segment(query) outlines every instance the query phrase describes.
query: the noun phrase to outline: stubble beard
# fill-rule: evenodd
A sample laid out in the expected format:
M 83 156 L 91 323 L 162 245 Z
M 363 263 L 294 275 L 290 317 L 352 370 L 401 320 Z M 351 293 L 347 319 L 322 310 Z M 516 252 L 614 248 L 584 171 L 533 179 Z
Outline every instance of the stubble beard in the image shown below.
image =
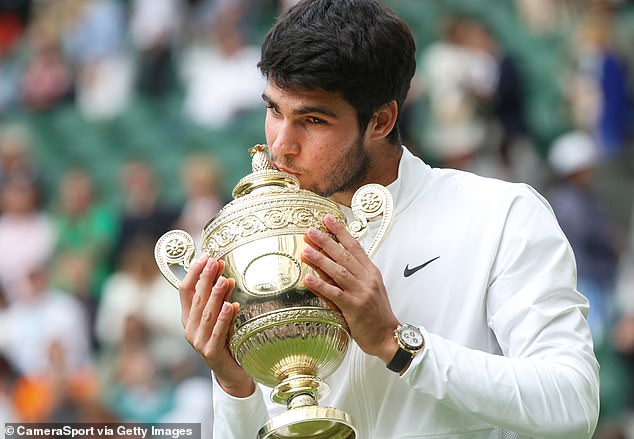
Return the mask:
M 354 147 L 349 149 L 345 156 L 340 159 L 328 175 L 330 179 L 324 182 L 329 185 L 323 188 L 317 188 L 315 192 L 324 197 L 330 197 L 335 194 L 345 192 L 354 191 L 364 184 L 370 165 L 370 158 L 366 150 L 363 142 L 363 138 L 359 136 L 354 143 Z

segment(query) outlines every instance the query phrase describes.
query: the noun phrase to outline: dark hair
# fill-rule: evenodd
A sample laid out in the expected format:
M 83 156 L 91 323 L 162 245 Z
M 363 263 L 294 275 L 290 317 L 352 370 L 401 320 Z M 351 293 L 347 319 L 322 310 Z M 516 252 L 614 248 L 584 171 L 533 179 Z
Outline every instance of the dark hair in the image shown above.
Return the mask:
M 396 100 L 400 115 L 415 69 L 415 45 L 413 37 L 406 24 L 393 12 L 374 0 L 302 0 L 283 15 L 265 37 L 258 66 L 262 73 L 279 88 L 319 89 L 340 93 L 357 111 L 360 130 L 364 130 L 375 112 L 382 106 Z M 392 144 L 400 142 L 398 120 L 388 139 Z

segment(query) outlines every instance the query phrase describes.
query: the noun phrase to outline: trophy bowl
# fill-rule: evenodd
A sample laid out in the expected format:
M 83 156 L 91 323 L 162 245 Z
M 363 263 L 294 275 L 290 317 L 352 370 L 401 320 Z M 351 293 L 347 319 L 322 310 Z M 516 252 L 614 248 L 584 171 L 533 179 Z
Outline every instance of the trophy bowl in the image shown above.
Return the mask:
M 329 394 L 329 388 L 325 379 L 337 369 L 345 357 L 351 337 L 345 320 L 339 312 L 329 309 L 326 303 L 304 286 L 303 280 L 308 273 L 318 274 L 300 259 L 305 245 L 304 234 L 311 225 L 329 234 L 322 222 L 323 215 L 330 214 L 343 223 L 347 221 L 340 207 L 332 201 L 300 187 L 299 181 L 295 176 L 275 169 L 268 156 L 264 145 L 257 145 L 251 149 L 253 172 L 242 178 L 232 191 L 234 199 L 220 210 L 206 225 L 202 234 L 201 251 L 225 262 L 223 276 L 235 279 L 235 287 L 229 300 L 240 304 L 229 343 L 230 350 L 235 359 L 254 380 L 272 388 L 271 399 L 277 403 L 286 405 L 288 410 L 270 420 L 259 431 L 258 438 L 357 438 L 357 430 L 350 415 L 336 408 L 318 406 L 318 402 Z M 366 252 L 371 255 L 381 243 L 389 228 L 393 211 L 391 195 L 384 186 L 369 183 L 356 191 L 351 206 L 354 219 L 346 227 L 357 240 L 367 234 L 370 222 L 379 222 L 375 235 Z M 177 289 L 181 280 L 173 270 L 178 267 L 188 270 L 196 250 L 192 236 L 181 230 L 173 230 L 164 234 L 156 243 L 155 258 L 163 275 Z

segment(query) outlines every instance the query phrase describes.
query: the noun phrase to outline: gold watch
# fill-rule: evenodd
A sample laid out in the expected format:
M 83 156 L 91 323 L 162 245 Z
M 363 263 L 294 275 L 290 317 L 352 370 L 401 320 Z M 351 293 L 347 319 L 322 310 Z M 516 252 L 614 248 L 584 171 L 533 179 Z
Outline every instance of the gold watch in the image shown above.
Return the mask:
M 397 327 L 394 333 L 394 337 L 398 344 L 398 349 L 391 361 L 387 364 L 387 368 L 395 372 L 400 373 L 416 354 L 424 348 L 425 344 L 424 338 L 419 328 L 410 324 L 406 323 Z

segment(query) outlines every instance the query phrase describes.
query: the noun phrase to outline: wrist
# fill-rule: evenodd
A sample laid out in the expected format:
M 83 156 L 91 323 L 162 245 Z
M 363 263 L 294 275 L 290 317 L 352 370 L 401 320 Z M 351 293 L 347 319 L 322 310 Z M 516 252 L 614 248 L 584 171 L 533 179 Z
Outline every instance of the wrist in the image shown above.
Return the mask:
M 246 398 L 252 395 L 256 389 L 254 380 L 249 376 L 245 374 L 245 377 L 239 378 L 229 378 L 220 376 L 215 374 L 216 381 L 223 391 L 229 395 L 236 398 Z
M 403 375 L 410 365 L 413 359 L 418 353 L 424 349 L 425 345 L 424 336 L 419 328 L 405 322 L 403 325 L 399 325 L 394 332 L 393 339 L 397 346 L 395 354 L 390 361 L 386 363 L 386 367 L 392 371 Z
M 392 327 L 391 325 L 388 335 L 384 339 L 382 343 L 381 348 L 379 352 L 376 356 L 388 365 L 389 363 L 397 352 L 398 348 L 398 343 L 394 336 L 396 330 L 400 325 L 397 321 Z

